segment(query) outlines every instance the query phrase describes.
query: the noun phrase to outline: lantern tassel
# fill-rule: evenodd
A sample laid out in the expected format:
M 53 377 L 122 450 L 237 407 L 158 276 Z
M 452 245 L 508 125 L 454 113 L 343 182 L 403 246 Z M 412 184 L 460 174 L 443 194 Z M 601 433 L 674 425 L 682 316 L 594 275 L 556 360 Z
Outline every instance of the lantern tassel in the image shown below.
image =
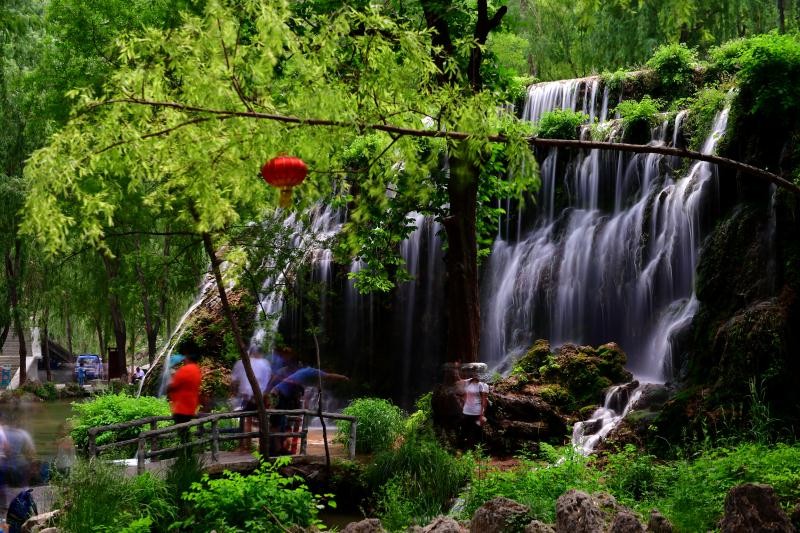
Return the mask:
M 291 203 L 292 195 L 292 187 L 281 187 L 280 192 L 279 203 L 280 207 L 285 209 L 290 207 Z

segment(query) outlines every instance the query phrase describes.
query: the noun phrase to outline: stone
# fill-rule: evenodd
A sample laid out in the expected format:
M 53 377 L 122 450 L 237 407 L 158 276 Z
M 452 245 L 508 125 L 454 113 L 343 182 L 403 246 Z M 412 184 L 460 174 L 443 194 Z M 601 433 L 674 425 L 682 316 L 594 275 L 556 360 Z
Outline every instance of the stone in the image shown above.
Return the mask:
M 457 521 L 449 517 L 439 516 L 426 526 L 419 530 L 423 533 L 463 533 L 467 530 L 461 526 Z
M 724 507 L 724 515 L 720 523 L 720 529 L 722 533 L 744 533 L 748 532 L 771 533 L 794 533 L 795 529 L 781 508 L 774 490 L 770 485 L 751 483 L 747 483 L 731 488 L 726 497 Z
M 59 510 L 56 510 L 36 515 L 29 518 L 22 524 L 22 533 L 39 533 L 46 529 L 50 529 L 49 525 L 51 525 L 56 516 L 59 514 Z
M 555 531 L 553 527 L 538 520 L 534 520 L 524 527 L 523 533 L 554 533 Z
M 352 522 L 343 528 L 341 533 L 387 533 L 379 519 L 365 519 L 358 522 Z
M 487 502 L 477 509 L 470 523 L 469 533 L 506 533 L 521 530 L 529 521 L 530 508 L 507 498 L 497 497 Z
M 651 510 L 648 522 L 648 531 L 654 533 L 673 533 L 674 529 L 672 525 L 667 518 L 662 515 L 658 510 Z
M 555 529 L 556 533 L 593 533 L 602 532 L 605 528 L 604 517 L 596 502 L 587 493 L 572 489 L 561 495 L 556 504 L 556 520 Z
M 644 527 L 633 513 L 628 511 L 623 511 L 616 514 L 608 531 L 610 533 L 645 533 L 645 529 Z

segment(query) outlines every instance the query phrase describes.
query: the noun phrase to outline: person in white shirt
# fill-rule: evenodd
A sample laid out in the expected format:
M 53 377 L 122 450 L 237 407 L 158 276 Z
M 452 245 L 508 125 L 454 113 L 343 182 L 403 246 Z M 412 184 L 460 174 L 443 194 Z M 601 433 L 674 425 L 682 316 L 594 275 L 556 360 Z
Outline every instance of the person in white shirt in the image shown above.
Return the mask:
M 488 396 L 489 386 L 484 382 L 480 381 L 476 371 L 472 369 L 472 373 L 470 377 L 461 381 L 461 385 L 464 395 L 460 433 L 462 444 L 465 448 L 472 448 L 480 441 L 482 434 L 482 427 L 486 420 L 485 415 L 486 408 L 488 401 Z
M 260 348 L 252 347 L 249 354 L 251 366 L 259 386 L 259 391 L 255 392 L 247 378 L 242 360 L 237 361 L 232 369 L 231 380 L 231 385 L 236 395 L 236 410 L 252 411 L 256 409 L 255 394 L 260 394 L 265 402 L 268 402 L 267 389 L 272 373 L 270 363 L 264 358 Z M 244 417 L 242 421 L 241 430 L 245 432 L 252 432 L 253 421 L 252 417 Z M 246 450 L 248 441 L 242 439 L 240 449 Z

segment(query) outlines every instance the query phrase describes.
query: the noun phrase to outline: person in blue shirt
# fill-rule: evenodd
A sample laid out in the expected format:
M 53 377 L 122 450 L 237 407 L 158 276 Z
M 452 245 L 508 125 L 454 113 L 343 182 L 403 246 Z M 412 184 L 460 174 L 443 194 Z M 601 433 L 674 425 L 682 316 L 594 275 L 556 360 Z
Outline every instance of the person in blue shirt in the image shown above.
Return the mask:
M 86 370 L 82 361 L 79 365 L 77 372 L 78 386 L 83 387 L 84 385 Z

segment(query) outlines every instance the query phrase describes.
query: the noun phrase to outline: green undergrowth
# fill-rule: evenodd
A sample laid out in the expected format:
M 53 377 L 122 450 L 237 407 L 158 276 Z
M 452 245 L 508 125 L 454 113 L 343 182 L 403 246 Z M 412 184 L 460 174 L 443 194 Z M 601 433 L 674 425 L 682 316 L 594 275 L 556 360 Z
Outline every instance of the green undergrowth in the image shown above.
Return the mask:
M 553 139 L 563 139 L 567 140 L 578 139 L 580 126 L 590 118 L 585 113 L 573 111 L 568 109 L 558 109 L 552 111 L 546 112 L 542 115 L 538 123 L 537 130 L 537 136 L 542 138 Z
M 566 491 L 573 488 L 591 493 L 600 491 L 610 493 L 622 504 L 630 507 L 644 519 L 652 509 L 657 509 L 670 519 L 677 531 L 691 532 L 713 530 L 722 516 L 724 499 L 730 488 L 745 482 L 765 483 L 774 487 L 783 506 L 789 510 L 800 497 L 800 444 L 774 444 L 742 443 L 734 446 L 709 449 L 692 456 L 673 461 L 660 461 L 630 445 L 619 452 L 592 459 L 581 456 L 568 447 L 558 450 L 543 444 L 537 457 L 521 459 L 519 466 L 505 470 L 482 466 L 478 468 L 470 486 L 463 494 L 466 503 L 463 518 L 469 517 L 483 503 L 496 496 L 504 496 L 529 506 L 532 518 L 552 523 L 555 519 L 555 504 L 558 497 Z
M 88 443 L 88 430 L 93 427 L 121 423 L 152 416 L 170 416 L 170 409 L 166 399 L 147 396 L 136 397 L 123 393 L 118 394 L 104 394 L 93 397 L 87 401 L 73 403 L 73 409 L 75 414 L 71 419 L 73 426 L 71 436 L 79 450 L 84 450 Z M 101 445 L 113 442 L 115 435 L 117 440 L 125 440 L 135 438 L 139 433 L 150 429 L 149 425 L 117 432 L 104 432 L 97 435 L 96 444 Z M 124 457 L 131 457 L 135 451 L 135 443 L 120 451 Z M 163 424 L 168 425 L 169 421 Z

